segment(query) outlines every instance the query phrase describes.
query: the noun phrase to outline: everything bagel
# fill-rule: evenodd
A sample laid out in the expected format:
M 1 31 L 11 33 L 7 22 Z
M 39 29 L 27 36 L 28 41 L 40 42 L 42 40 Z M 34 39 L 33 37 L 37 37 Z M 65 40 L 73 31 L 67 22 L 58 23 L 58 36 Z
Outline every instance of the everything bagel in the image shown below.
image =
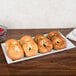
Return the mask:
M 30 35 L 25 35 L 27 36 L 23 36 L 20 40 L 20 44 L 23 45 L 25 42 L 34 41 Z
M 44 35 L 40 34 L 39 34 L 35 36 L 35 42 L 38 43 L 38 41 L 44 38 Z
M 36 43 L 32 41 L 28 42 L 27 41 L 24 45 L 23 43 L 23 49 L 25 53 L 26 57 L 29 57 L 37 55 L 38 51 L 38 47 Z
M 19 44 L 17 40 L 15 39 L 10 39 L 5 42 L 6 46 L 6 50 L 8 51 L 10 46 L 13 45 L 18 45 Z
M 56 50 L 64 49 L 66 46 L 66 42 L 64 38 L 62 37 L 54 37 L 52 41 L 55 51 Z
M 6 43 L 6 48 L 8 57 L 12 59 L 12 60 L 16 60 L 20 59 L 24 57 L 24 52 L 18 41 L 14 39 L 9 39 L 11 40 L 7 40 Z
M 40 40 L 39 40 L 38 44 L 38 48 L 40 53 L 46 53 L 51 51 L 53 47 L 52 43 L 48 38 L 44 38 Z
M 53 37 L 57 36 L 61 36 L 59 32 L 57 31 L 51 31 L 50 33 L 49 31 L 48 37 L 47 35 L 48 39 L 52 40 L 53 38 Z

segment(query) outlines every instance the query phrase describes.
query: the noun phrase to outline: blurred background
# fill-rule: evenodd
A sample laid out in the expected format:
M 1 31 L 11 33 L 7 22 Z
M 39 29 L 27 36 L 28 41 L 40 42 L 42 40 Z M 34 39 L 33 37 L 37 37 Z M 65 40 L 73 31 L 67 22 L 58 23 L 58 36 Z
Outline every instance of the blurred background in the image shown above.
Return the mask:
M 34 28 L 69 28 L 67 27 L 71 28 L 76 27 L 76 0 L 0 0 L 0 25 L 4 25 L 8 27 L 10 29 L 19 29 Z

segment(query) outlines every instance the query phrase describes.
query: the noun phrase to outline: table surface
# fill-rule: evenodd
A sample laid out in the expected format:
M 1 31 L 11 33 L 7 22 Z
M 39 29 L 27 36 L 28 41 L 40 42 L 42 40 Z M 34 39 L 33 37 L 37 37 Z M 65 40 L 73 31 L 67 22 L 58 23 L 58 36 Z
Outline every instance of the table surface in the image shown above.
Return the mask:
M 7 64 L 1 47 L 0 45 L 0 76 L 2 75 L 4 76 L 6 75 L 10 76 L 19 75 L 24 76 L 22 75 L 31 76 L 47 76 L 45 75 L 50 76 L 76 76 L 76 48 L 71 49 L 69 50 L 65 50 L 65 51 L 53 54 L 41 57 L 29 60 L 16 63 L 12 64 Z M 47 33 L 54 30 L 57 30 L 63 33 L 63 35 L 65 35 L 66 36 L 69 32 L 73 30 L 73 28 L 68 28 L 64 29 L 10 29 L 8 30 L 6 40 L 7 40 L 11 38 L 19 39 L 23 36 L 27 34 L 33 36 L 35 36 L 37 34 Z M 72 41 L 75 45 L 76 45 L 76 42 Z

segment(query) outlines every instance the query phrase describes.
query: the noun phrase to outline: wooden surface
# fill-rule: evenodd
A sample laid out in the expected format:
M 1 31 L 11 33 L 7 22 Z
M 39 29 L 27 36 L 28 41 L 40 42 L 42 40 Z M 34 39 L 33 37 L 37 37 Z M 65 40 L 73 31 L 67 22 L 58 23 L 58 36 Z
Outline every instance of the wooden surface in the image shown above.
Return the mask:
M 19 62 L 20 63 L 9 64 L 9 66 L 6 62 L 1 46 L 0 47 L 0 76 L 2 75 L 5 76 L 7 75 L 12 76 L 18 75 L 19 76 L 19 75 L 24 76 L 22 75 L 29 76 L 76 76 L 76 48 L 64 51 L 64 52 L 57 53 L 55 54 L 49 55 L 42 57 L 37 58 L 25 61 Z M 72 29 L 66 28 L 68 29 L 26 29 L 28 30 L 24 29 L 25 30 L 19 29 L 20 30 L 13 29 L 9 30 L 11 29 L 8 30 L 6 40 L 12 38 L 20 39 L 23 35 L 30 34 L 28 35 L 35 36 L 37 34 L 42 33 L 40 34 L 44 33 L 48 33 L 48 32 L 53 30 L 57 30 L 61 32 L 66 36 L 71 30 L 72 32 L 73 27 Z M 76 45 L 76 42 L 72 41 L 75 45 Z

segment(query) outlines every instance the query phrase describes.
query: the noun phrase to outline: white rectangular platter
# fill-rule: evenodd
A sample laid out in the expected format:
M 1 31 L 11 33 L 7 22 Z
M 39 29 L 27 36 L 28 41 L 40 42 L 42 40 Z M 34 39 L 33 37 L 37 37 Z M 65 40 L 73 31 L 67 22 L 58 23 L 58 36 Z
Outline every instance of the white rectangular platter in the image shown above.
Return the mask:
M 17 60 L 14 61 L 10 59 L 7 55 L 6 51 L 6 47 L 5 43 L 3 43 L 1 44 L 3 51 L 5 57 L 8 64 L 14 63 L 22 61 L 31 59 L 35 58 L 46 55 L 55 53 L 68 50 L 69 49 L 74 48 L 75 47 L 74 43 L 73 45 L 71 41 L 69 41 L 61 32 L 62 37 L 66 40 L 66 44 L 67 42 L 66 48 L 59 50 L 54 50 L 54 49 L 51 51 L 47 53 L 43 54 L 38 53 L 36 56 L 29 57 L 25 57 L 21 59 Z M 47 34 L 44 34 L 44 36 L 47 36 Z M 33 38 L 34 38 L 34 37 L 33 36 Z

